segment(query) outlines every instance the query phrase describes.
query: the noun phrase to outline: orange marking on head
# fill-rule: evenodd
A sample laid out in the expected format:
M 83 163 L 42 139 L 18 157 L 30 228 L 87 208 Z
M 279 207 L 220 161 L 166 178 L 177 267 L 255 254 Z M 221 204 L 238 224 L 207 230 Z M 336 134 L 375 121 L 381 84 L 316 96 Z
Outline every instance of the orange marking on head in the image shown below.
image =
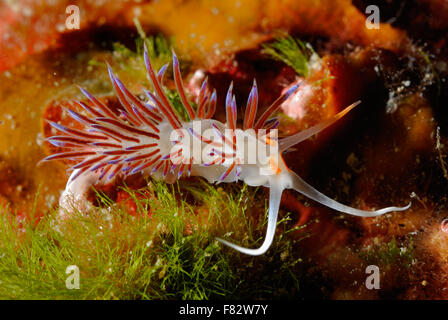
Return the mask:
M 277 162 L 274 157 L 275 156 L 271 156 L 269 160 L 270 167 L 272 171 L 273 171 L 278 175 L 282 171 L 279 166 Z
M 269 145 L 274 146 L 275 144 L 275 142 L 270 139 L 272 138 L 266 137 L 265 139 L 265 143 Z
M 283 163 L 284 167 L 288 170 L 286 171 L 291 171 L 286 164 L 286 163 L 281 153 L 279 155 L 280 161 Z

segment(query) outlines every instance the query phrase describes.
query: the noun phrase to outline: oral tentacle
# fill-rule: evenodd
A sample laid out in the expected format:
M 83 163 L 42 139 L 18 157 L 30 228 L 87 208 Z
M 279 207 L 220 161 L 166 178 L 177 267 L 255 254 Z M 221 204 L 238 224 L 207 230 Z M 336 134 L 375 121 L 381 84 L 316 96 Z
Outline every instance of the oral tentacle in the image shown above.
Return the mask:
M 411 201 L 408 205 L 402 207 L 388 207 L 377 210 L 370 211 L 357 209 L 340 203 L 328 197 L 317 190 L 304 181 L 303 179 L 294 172 L 290 171 L 292 178 L 292 184 L 291 188 L 311 199 L 321 204 L 337 211 L 360 217 L 373 217 L 396 211 L 403 211 L 409 209 L 412 203 Z
M 274 238 L 277 222 L 278 213 L 280 205 L 281 197 L 283 191 L 283 187 L 273 183 L 270 187 L 269 207 L 268 220 L 268 224 L 265 238 L 263 244 L 257 249 L 253 249 L 242 247 L 240 246 L 220 238 L 216 238 L 217 240 L 230 247 L 242 253 L 249 255 L 256 256 L 264 254 L 268 250 L 272 243 Z

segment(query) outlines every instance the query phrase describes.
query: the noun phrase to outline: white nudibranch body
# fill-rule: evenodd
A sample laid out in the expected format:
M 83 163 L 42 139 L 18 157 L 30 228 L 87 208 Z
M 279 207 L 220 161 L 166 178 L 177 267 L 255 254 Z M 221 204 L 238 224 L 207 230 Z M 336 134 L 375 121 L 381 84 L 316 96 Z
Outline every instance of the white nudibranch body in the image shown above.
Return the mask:
M 85 126 L 83 130 L 67 127 L 50 121 L 52 126 L 63 134 L 48 138 L 49 142 L 58 147 L 65 147 L 67 151 L 49 156 L 43 160 L 72 159 L 77 162 L 60 199 L 61 213 L 71 212 L 73 206 L 85 211 L 90 205 L 85 196 L 93 184 L 105 184 L 118 175 L 124 176 L 138 173 L 171 183 L 184 176 L 200 176 L 212 183 L 243 181 L 250 186 L 262 186 L 270 188 L 268 223 L 266 237 L 261 247 L 255 249 L 243 248 L 218 237 L 219 241 L 245 254 L 260 255 L 267 251 L 274 238 L 281 196 L 284 189 L 293 189 L 326 206 L 338 211 L 362 217 L 371 217 L 394 211 L 402 211 L 408 209 L 411 203 L 404 207 L 389 207 L 373 211 L 360 210 L 342 204 L 324 195 L 309 185 L 296 174 L 288 169 L 281 156 L 282 152 L 328 127 L 349 112 L 358 102 L 353 104 L 331 118 L 315 126 L 288 137 L 278 140 L 277 133 L 278 120 L 270 117 L 288 97 L 298 89 L 299 85 L 293 86 L 269 106 L 261 116 L 257 119 L 258 97 L 257 86 L 255 80 L 249 95 L 242 129 L 236 128 L 237 118 L 235 97 L 232 92 L 233 88 L 231 83 L 226 98 L 226 124 L 212 119 L 216 107 L 216 90 L 210 91 L 207 86 L 207 79 L 203 82 L 198 99 L 196 112 L 192 107 L 185 94 L 177 58 L 173 51 L 173 73 L 177 91 L 190 120 L 186 122 L 181 120 L 170 103 L 162 87 L 166 64 L 156 74 L 150 63 L 146 49 L 144 56 L 149 78 L 155 91 L 145 91 L 149 101 L 143 101 L 132 94 L 114 74 L 109 66 L 109 75 L 122 109 L 117 111 L 111 109 L 84 89 L 80 88 L 89 101 L 89 104 L 79 101 L 75 102 L 89 114 L 89 117 L 68 109 L 71 117 Z

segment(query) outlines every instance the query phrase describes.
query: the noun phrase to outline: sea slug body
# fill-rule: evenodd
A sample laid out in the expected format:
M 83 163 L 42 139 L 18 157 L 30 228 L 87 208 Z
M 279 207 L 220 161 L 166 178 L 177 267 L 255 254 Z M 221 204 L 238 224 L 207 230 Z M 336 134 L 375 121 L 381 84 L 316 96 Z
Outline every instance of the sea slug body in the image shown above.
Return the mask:
M 282 152 L 328 127 L 346 114 L 359 103 L 353 104 L 331 118 L 315 126 L 283 139 L 277 139 L 275 128 L 279 122 L 270 116 L 278 110 L 282 103 L 298 89 L 299 85 L 294 85 L 270 105 L 262 115 L 257 118 L 258 98 L 257 84 L 255 80 L 249 95 L 242 130 L 236 127 L 237 120 L 236 103 L 232 83 L 228 89 L 225 106 L 227 118 L 225 124 L 211 119 L 216 109 L 216 91 L 207 89 L 207 78 L 202 84 L 195 110 L 187 98 L 181 76 L 177 56 L 173 53 L 173 74 L 177 91 L 190 121 L 182 121 L 173 108 L 165 93 L 162 83 L 168 64 L 164 66 L 156 73 L 151 64 L 145 47 L 144 58 L 149 78 L 155 91 L 145 91 L 148 101 L 143 101 L 132 94 L 108 67 L 111 81 L 122 108 L 119 113 L 111 109 L 84 89 L 80 88 L 90 103 L 76 102 L 89 116 L 68 109 L 69 115 L 85 127 L 81 130 L 49 122 L 60 134 L 47 139 L 55 146 L 66 148 L 66 151 L 48 156 L 44 160 L 70 159 L 77 161 L 60 200 L 61 212 L 70 212 L 72 205 L 87 203 L 86 194 L 91 185 L 106 183 L 118 175 L 124 176 L 138 173 L 171 183 L 184 176 L 202 176 L 211 183 L 243 181 L 252 186 L 264 186 L 270 188 L 268 223 L 265 240 L 258 249 L 243 248 L 218 237 L 219 241 L 245 254 L 258 255 L 265 253 L 273 242 L 282 192 L 289 187 L 318 202 L 337 211 L 363 217 L 372 217 L 395 211 L 407 210 L 411 203 L 404 207 L 389 207 L 373 211 L 360 210 L 342 204 L 322 194 L 288 169 L 281 156 Z M 255 152 L 245 152 L 247 147 L 254 148 Z M 247 159 L 252 153 L 255 157 Z

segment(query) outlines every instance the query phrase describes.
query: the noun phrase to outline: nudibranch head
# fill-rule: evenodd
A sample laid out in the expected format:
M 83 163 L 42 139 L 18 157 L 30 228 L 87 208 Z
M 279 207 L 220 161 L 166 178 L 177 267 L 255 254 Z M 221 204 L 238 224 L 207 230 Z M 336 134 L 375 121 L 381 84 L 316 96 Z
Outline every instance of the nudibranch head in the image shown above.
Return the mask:
M 79 88 L 89 102 L 75 101 L 85 114 L 69 109 L 68 114 L 82 125 L 82 130 L 52 122 L 48 123 L 61 134 L 48 138 L 49 142 L 66 151 L 48 156 L 44 160 L 69 159 L 75 161 L 70 178 L 60 200 L 61 211 L 70 210 L 68 198 L 86 203 L 86 192 L 94 184 L 107 182 L 118 175 L 125 176 L 138 173 L 168 182 L 173 182 L 184 176 L 202 176 L 210 182 L 232 182 L 240 180 L 252 186 L 265 186 L 270 188 L 270 202 L 267 235 L 263 244 L 257 249 L 243 248 L 221 239 L 217 240 L 246 254 L 257 255 L 265 253 L 273 241 L 282 191 L 286 188 L 292 188 L 318 202 L 339 211 L 365 217 L 378 215 L 393 211 L 404 210 L 410 207 L 390 207 L 375 211 L 364 211 L 341 204 L 320 193 L 287 168 L 281 156 L 282 152 L 328 127 L 346 114 L 359 103 L 353 104 L 331 118 L 315 126 L 291 136 L 281 139 L 277 137 L 278 119 L 271 117 L 288 97 L 298 90 L 300 84 L 293 85 L 257 118 L 258 100 L 257 84 L 254 80 L 246 105 L 242 128 L 237 128 L 237 107 L 232 82 L 227 92 L 225 102 L 226 124 L 212 119 L 216 109 L 217 99 L 216 91 L 208 88 L 207 78 L 203 82 L 194 109 L 185 92 L 178 59 L 173 50 L 173 73 L 176 89 L 189 120 L 185 121 L 177 114 L 164 90 L 163 81 L 168 64 L 156 72 L 153 68 L 145 46 L 144 59 L 149 79 L 154 91 L 144 90 L 147 100 L 142 100 L 130 92 L 108 65 L 110 80 L 122 108 L 116 110 L 109 107 L 83 88 Z

